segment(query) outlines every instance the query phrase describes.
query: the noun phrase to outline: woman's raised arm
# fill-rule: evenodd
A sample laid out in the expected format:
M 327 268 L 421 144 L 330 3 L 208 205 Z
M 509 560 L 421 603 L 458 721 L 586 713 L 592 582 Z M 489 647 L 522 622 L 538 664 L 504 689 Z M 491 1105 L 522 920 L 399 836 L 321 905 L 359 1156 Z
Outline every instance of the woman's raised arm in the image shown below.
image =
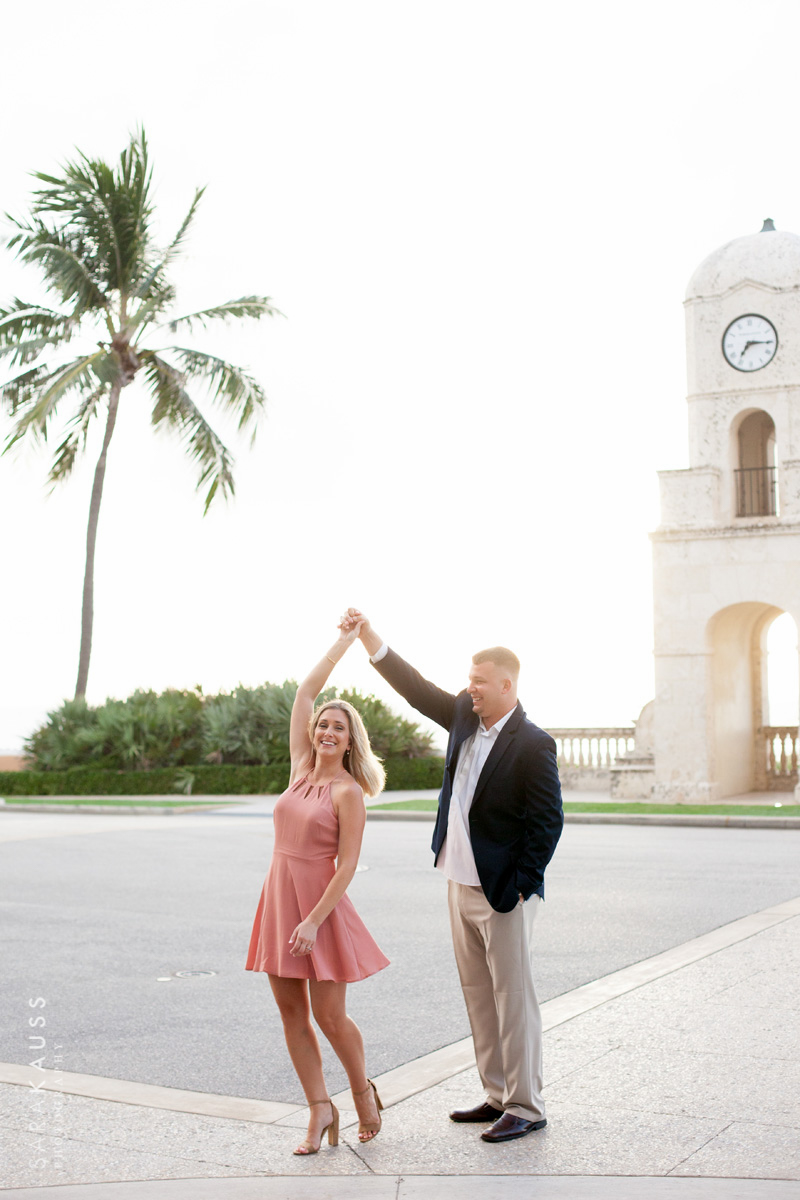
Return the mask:
M 291 783 L 301 767 L 309 760 L 312 748 L 308 733 L 308 726 L 311 719 L 315 699 L 324 688 L 335 665 L 343 656 L 351 644 L 357 639 L 360 629 L 360 624 L 346 632 L 342 630 L 338 639 L 298 686 L 291 714 L 290 735 Z

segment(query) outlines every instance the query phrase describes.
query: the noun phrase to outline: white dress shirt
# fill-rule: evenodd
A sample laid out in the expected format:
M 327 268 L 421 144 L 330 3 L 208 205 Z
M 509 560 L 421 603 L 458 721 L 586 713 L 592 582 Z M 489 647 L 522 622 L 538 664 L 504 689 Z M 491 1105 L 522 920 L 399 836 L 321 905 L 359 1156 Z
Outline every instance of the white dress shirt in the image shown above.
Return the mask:
M 449 879 L 461 884 L 481 887 L 472 848 L 469 827 L 469 812 L 473 802 L 476 786 L 482 770 L 500 732 L 513 712 L 513 708 L 487 731 L 481 719 L 477 732 L 461 744 L 449 810 L 447 834 L 440 850 L 436 866 Z M 384 642 L 377 652 L 370 657 L 373 663 L 381 661 L 388 651 L 388 645 Z
M 447 833 L 436 864 L 446 877 L 458 883 L 479 887 L 480 883 L 471 843 L 469 828 L 469 814 L 480 774 L 500 732 L 513 712 L 513 708 L 487 730 L 481 720 L 477 731 L 461 745 L 449 810 Z

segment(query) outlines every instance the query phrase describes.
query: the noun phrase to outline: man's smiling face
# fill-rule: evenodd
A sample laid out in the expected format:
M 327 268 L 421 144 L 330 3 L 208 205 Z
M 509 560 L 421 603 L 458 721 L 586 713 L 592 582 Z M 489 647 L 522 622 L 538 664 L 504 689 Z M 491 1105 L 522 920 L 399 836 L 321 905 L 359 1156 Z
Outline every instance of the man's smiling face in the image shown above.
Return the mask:
M 497 666 L 494 662 L 485 661 L 478 664 L 471 664 L 469 671 L 469 682 L 467 690 L 472 700 L 473 710 L 483 721 L 487 729 L 503 716 L 512 707 L 513 685 L 508 673 Z

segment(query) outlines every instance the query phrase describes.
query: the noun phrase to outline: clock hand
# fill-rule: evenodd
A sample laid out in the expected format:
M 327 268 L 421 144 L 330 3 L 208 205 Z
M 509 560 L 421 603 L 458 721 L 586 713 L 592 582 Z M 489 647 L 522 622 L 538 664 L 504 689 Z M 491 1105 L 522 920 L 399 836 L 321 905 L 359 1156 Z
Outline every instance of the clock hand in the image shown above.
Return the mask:
M 766 339 L 761 340 L 749 340 L 746 344 L 740 355 L 740 358 L 744 356 L 751 346 L 761 344 L 768 344 Z

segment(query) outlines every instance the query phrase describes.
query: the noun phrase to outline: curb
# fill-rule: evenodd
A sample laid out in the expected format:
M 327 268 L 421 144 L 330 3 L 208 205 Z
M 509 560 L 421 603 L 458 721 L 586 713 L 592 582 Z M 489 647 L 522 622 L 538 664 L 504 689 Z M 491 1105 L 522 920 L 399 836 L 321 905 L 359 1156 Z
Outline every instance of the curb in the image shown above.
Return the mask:
M 599 813 L 565 813 L 565 823 L 588 824 L 655 825 L 744 828 L 777 828 L 800 829 L 800 817 L 743 816 L 712 814 L 631 814 Z M 371 820 L 399 820 L 434 821 L 437 813 L 422 811 L 378 811 L 367 809 L 367 817 Z
M 569 823 L 600 824 L 660 825 L 743 828 L 773 828 L 800 829 L 800 817 L 742 816 L 715 814 L 638 814 L 592 813 L 567 813 L 564 820 Z
M 49 813 L 75 813 L 125 815 L 135 814 L 176 815 L 188 812 L 220 811 L 216 807 L 191 805 L 186 806 L 166 807 L 155 805 L 106 805 L 32 804 L 17 804 L 5 802 L 0 805 L 0 812 Z
M 565 824 L 640 825 L 729 828 L 800 829 L 800 817 L 760 816 L 744 816 L 713 814 L 650 814 L 594 813 L 564 813 Z M 0 802 L 0 812 L 105 815 L 160 815 L 179 816 L 185 813 L 270 818 L 272 813 L 249 813 L 240 811 L 226 814 L 223 806 L 218 807 L 210 805 L 196 806 L 191 805 L 167 808 L 154 805 L 116 805 L 16 804 Z M 434 811 L 378 810 L 367 808 L 368 820 L 434 822 L 437 815 Z

